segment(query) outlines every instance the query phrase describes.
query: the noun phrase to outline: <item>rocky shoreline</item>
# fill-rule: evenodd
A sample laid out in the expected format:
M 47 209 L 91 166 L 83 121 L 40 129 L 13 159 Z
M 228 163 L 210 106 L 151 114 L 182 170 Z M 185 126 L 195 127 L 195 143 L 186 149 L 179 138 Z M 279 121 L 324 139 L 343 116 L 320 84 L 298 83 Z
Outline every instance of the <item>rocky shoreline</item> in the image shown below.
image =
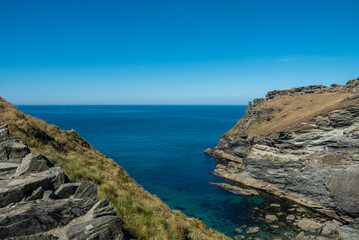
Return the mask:
M 56 167 L 45 157 L 39 154 L 31 153 L 29 148 L 19 139 L 10 137 L 8 127 L 5 125 L 0 127 L 0 239 L 25 239 L 29 240 L 66 239 L 114 239 L 118 240 L 125 239 L 120 220 L 107 199 L 99 200 L 97 196 L 97 185 L 86 182 L 70 183 L 66 175 L 60 167 Z
M 274 195 L 291 201 L 337 221 L 338 225 L 333 231 L 336 235 L 328 235 L 320 221 L 314 219 L 309 225 L 321 225 L 315 232 L 331 239 L 359 239 L 359 168 L 359 78 L 350 81 L 345 85 L 333 84 L 330 88 L 320 85 L 269 92 L 265 98 L 255 100 L 249 104 L 245 115 L 232 129 L 222 136 L 217 146 L 213 149 L 208 149 L 204 152 L 211 155 L 220 161 L 213 173 L 229 181 L 227 184 L 216 184 L 230 191 L 244 195 L 254 195 L 258 193 Z M 350 232 L 350 237 L 342 232 Z M 298 226 L 302 225 L 295 221 Z
M 357 239 L 359 231 L 334 219 L 293 202 L 273 196 L 268 195 L 263 195 L 266 199 L 264 204 L 259 204 L 251 210 L 251 217 L 254 223 L 248 224 L 243 224 L 236 227 L 233 231 L 235 240 L 244 239 L 251 240 L 265 240 L 274 239 L 279 240 L 286 239 L 309 240 L 325 240 L 344 239 L 346 240 Z

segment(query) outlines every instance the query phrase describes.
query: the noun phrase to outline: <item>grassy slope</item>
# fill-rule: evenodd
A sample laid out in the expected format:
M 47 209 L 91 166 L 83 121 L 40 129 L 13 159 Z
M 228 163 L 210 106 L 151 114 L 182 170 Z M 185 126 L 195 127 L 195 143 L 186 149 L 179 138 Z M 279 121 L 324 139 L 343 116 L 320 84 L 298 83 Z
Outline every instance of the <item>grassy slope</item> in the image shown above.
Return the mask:
M 317 116 L 329 113 L 334 110 L 348 106 L 354 103 L 354 101 L 340 102 L 344 99 L 354 94 L 350 93 L 341 93 L 343 92 L 327 93 L 298 96 L 290 96 L 272 101 L 269 102 L 261 108 L 277 108 L 283 109 L 279 113 L 275 114 L 272 119 L 261 126 L 254 129 L 254 132 L 258 134 L 266 134 L 275 131 L 285 131 L 300 126 L 304 122 L 308 122 Z
M 61 166 L 69 177 L 71 181 L 88 181 L 98 184 L 99 195 L 99 199 L 108 198 L 117 211 L 118 215 L 123 222 L 124 229 L 130 234 L 140 239 L 230 239 L 222 234 L 214 230 L 207 228 L 199 219 L 189 218 L 177 210 L 170 210 L 158 197 L 147 192 L 131 178 L 126 171 L 112 160 L 102 154 L 86 142 L 74 131 L 68 131 L 60 130 L 57 126 L 48 124 L 46 122 L 22 113 L 16 108 L 0 97 L 0 125 L 5 124 L 9 125 L 11 135 L 15 136 L 23 140 L 30 147 L 32 151 L 43 154 L 58 166 Z
M 260 117 L 250 125 L 247 132 L 251 136 L 266 135 L 273 132 L 284 132 L 301 126 L 303 122 L 308 122 L 312 120 L 317 116 L 326 114 L 332 111 L 357 104 L 359 99 L 355 99 L 342 102 L 345 98 L 353 96 L 353 93 L 343 92 L 338 92 L 332 93 L 328 92 L 324 92 L 320 94 L 314 94 L 291 96 L 285 96 L 273 99 L 274 100 L 267 100 L 254 108 L 253 111 L 258 112 Z M 241 128 L 247 123 L 242 118 L 233 128 L 226 133 L 226 135 L 235 135 L 239 133 Z M 280 112 L 270 113 L 270 109 L 280 109 Z

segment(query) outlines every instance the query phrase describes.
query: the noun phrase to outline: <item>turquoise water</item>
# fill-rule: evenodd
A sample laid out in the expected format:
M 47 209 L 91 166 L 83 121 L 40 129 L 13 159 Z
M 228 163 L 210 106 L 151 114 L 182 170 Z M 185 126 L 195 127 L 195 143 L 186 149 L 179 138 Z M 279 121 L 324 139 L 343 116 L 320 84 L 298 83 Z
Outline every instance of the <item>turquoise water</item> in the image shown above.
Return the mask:
M 230 129 L 245 113 L 246 106 L 17 106 L 21 111 L 44 120 L 67 130 L 74 129 L 86 140 L 103 153 L 113 159 L 127 170 L 131 176 L 148 191 L 160 197 L 171 208 L 180 210 L 189 216 L 201 218 L 206 225 L 233 237 L 233 227 L 243 224 L 252 225 L 251 208 L 263 202 L 259 197 L 244 197 L 232 194 L 218 187 L 208 184 L 209 181 L 216 182 L 223 182 L 223 180 L 209 173 L 215 168 L 216 163 L 214 159 L 204 154 L 203 149 L 216 146 L 221 135 Z

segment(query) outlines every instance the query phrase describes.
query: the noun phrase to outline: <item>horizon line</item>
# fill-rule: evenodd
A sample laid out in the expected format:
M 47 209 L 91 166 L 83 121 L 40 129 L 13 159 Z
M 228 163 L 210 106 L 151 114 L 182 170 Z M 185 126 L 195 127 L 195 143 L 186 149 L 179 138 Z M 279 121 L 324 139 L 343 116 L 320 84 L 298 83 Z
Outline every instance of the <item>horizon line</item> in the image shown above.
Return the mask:
M 12 105 L 19 106 L 247 106 L 247 104 L 14 104 Z

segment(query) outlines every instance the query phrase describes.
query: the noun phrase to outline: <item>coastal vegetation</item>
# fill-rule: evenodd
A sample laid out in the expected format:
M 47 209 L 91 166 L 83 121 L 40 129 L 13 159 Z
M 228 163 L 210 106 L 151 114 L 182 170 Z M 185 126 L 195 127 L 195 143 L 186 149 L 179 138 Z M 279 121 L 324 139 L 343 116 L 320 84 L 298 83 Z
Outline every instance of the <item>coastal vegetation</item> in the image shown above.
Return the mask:
M 268 99 L 266 103 L 258 105 L 255 109 L 252 110 L 251 115 L 256 116 L 256 119 L 250 122 L 247 130 L 246 128 L 246 133 L 250 135 L 266 135 L 275 132 L 287 131 L 299 127 L 304 123 L 308 122 L 317 116 L 326 114 L 332 111 L 354 105 L 358 103 L 358 96 L 348 92 L 330 92 L 330 88 L 322 88 L 321 94 L 282 96 L 278 96 L 274 99 Z M 240 126 L 244 124 L 242 118 L 233 128 L 226 133 L 227 136 L 234 136 L 240 134 Z

